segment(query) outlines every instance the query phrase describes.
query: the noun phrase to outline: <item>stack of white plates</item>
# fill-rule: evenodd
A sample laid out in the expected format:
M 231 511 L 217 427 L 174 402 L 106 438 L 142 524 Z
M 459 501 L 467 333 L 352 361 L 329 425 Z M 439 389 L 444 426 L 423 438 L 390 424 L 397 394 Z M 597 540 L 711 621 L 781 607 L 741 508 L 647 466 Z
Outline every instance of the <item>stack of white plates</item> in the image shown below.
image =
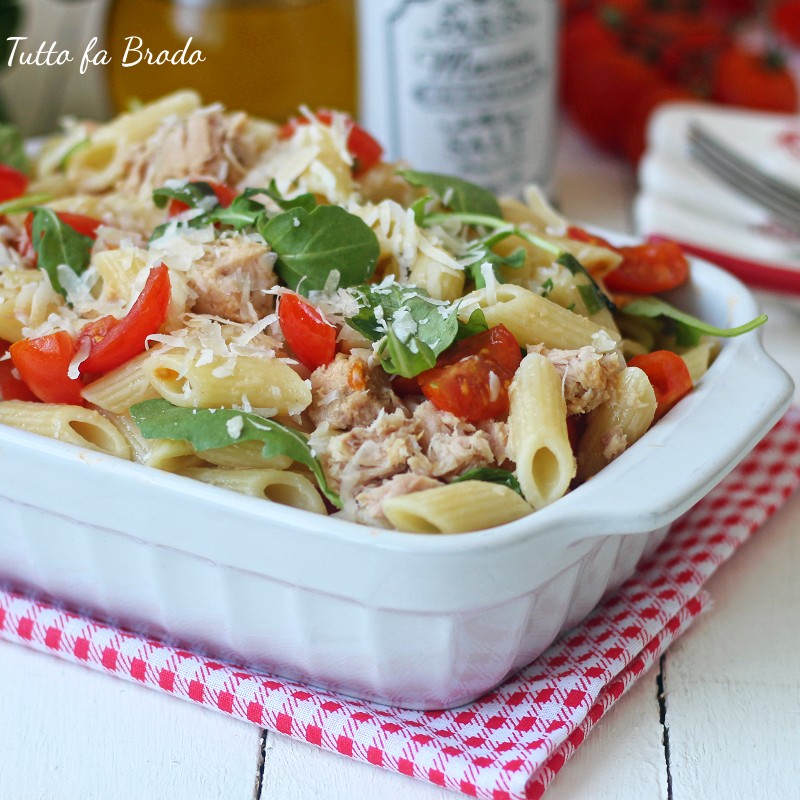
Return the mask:
M 649 127 L 648 148 L 639 170 L 640 192 L 635 205 L 635 218 L 638 231 L 643 236 L 667 237 L 681 242 L 689 252 L 720 264 L 749 283 L 767 288 L 800 292 L 800 233 L 790 231 L 772 221 L 766 210 L 727 185 L 689 158 L 688 129 L 692 123 L 698 124 L 770 175 L 800 186 L 800 116 L 741 110 L 698 103 L 677 103 L 664 106 L 654 115 Z

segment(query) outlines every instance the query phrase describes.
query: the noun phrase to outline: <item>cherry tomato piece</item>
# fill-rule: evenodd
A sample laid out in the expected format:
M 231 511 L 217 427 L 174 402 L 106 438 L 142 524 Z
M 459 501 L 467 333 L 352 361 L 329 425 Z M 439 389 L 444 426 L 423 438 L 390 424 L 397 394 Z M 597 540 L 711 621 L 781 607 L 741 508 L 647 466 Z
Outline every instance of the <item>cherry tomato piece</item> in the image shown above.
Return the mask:
M 151 269 L 143 289 L 125 317 L 118 320 L 110 316 L 93 321 L 84 327 L 79 335 L 78 346 L 89 340 L 89 354 L 79 367 L 84 374 L 103 374 L 116 368 L 144 351 L 147 337 L 157 332 L 166 319 L 171 293 L 171 285 L 167 267 L 163 264 Z
M 575 226 L 568 226 L 567 233 L 568 238 L 607 248 L 611 250 L 616 250 L 615 246 L 610 243 L 605 239 L 589 232 L 582 228 Z
M 347 141 L 347 148 L 354 161 L 353 168 L 353 177 L 359 177 L 381 161 L 383 149 L 379 142 L 361 126 L 349 119 L 351 126 Z M 309 125 L 309 120 L 304 117 L 297 117 L 289 120 L 281 127 L 278 133 L 278 139 L 287 139 L 293 136 L 299 125 Z M 326 109 L 320 109 L 314 114 L 324 125 L 330 125 L 333 120 L 333 113 Z
M 0 163 L 0 202 L 4 202 L 10 200 L 20 197 L 25 194 L 29 181 L 27 176 L 23 173 L 7 165 Z
M 9 348 L 13 364 L 21 378 L 34 395 L 43 402 L 83 405 L 84 401 L 81 396 L 83 385 L 79 378 L 70 378 L 68 374 L 69 366 L 77 350 L 76 346 L 68 333 L 61 331 L 33 339 L 27 339 L 14 343 Z
M 673 352 L 665 350 L 660 350 L 634 357 L 628 362 L 628 366 L 640 368 L 644 371 L 653 387 L 657 401 L 656 420 L 664 416 L 676 403 L 690 392 L 693 386 L 691 377 L 688 368 L 682 358 Z
M 413 396 L 423 394 L 417 377 L 409 378 L 396 375 L 391 378 L 391 387 L 394 392 L 401 397 Z
M 38 399 L 21 379 L 18 374 L 11 360 L 7 359 L 0 362 L 0 399 L 5 400 L 14 400 L 37 401 Z M 0 341 L 0 354 L 5 354 L 9 346 L 4 343 Z
M 522 359 L 520 349 L 514 337 L 504 325 L 498 326 L 466 338 L 446 350 L 438 359 L 437 366 L 420 374 L 418 380 L 423 394 L 440 410 L 447 411 L 468 422 L 480 422 L 508 414 L 509 406 L 508 388 Z
M 224 208 L 229 207 L 238 194 L 236 190 L 224 184 L 213 182 L 207 182 L 214 192 L 220 206 Z M 167 214 L 170 218 L 187 210 L 191 207 L 179 200 L 172 198 L 169 204 Z
M 614 292 L 638 294 L 651 294 L 669 291 L 684 283 L 689 276 L 689 264 L 679 245 L 668 240 L 657 242 L 650 242 L 638 245 L 616 248 L 623 257 L 621 264 L 605 276 L 604 281 L 607 288 Z
M 279 322 L 285 338 L 298 360 L 305 366 L 312 370 L 332 362 L 335 355 L 337 331 L 335 326 L 328 322 L 319 310 L 296 294 L 287 292 L 281 295 L 278 308 Z

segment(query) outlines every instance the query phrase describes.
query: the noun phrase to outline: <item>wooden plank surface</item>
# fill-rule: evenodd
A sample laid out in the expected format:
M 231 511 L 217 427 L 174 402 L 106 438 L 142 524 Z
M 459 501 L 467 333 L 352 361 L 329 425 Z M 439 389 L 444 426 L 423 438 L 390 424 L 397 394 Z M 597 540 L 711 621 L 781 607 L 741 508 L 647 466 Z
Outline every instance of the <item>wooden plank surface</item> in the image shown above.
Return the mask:
M 260 766 L 261 732 L 255 727 L 153 691 L 16 645 L 0 640 L 0 799 L 5 800 L 111 800 L 251 800 L 254 796 Z
M 800 609 L 800 581 L 796 578 L 800 559 L 800 497 L 793 498 L 707 585 L 714 601 L 712 608 L 669 650 L 665 668 L 666 722 L 669 732 L 670 769 L 676 798 L 702 798 L 706 800 L 729 800 L 736 798 L 781 800 L 800 797 L 800 639 L 797 622 Z

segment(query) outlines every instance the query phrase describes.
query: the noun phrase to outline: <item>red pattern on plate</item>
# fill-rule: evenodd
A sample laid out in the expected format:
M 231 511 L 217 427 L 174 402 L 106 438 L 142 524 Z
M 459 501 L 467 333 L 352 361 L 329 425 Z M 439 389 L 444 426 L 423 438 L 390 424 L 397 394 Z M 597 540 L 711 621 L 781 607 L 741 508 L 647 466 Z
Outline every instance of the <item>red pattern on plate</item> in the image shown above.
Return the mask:
M 800 410 L 793 408 L 729 477 L 674 524 L 663 546 L 624 586 L 560 639 L 535 662 L 479 701 L 458 709 L 434 712 L 401 710 L 361 701 L 216 661 L 142 637 L 10 591 L 0 591 L 0 637 L 154 688 L 353 758 L 474 796 L 496 800 L 536 800 L 597 722 L 701 612 L 709 600 L 701 586 L 722 563 L 767 520 L 800 484 Z

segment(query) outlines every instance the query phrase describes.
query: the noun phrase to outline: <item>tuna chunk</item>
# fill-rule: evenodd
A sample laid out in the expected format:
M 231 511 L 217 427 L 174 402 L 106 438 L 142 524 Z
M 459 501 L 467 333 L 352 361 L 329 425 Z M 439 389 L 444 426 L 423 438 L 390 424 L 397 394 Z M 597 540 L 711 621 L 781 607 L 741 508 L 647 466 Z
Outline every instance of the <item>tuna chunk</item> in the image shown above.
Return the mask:
M 404 408 L 399 398 L 391 389 L 388 377 L 380 366 L 369 367 L 364 359 L 356 355 L 339 354 L 331 364 L 316 369 L 310 376 L 313 400 L 308 412 L 313 423 L 318 426 L 326 422 L 331 429 L 344 430 L 372 425 L 382 411 L 390 412 Z
M 355 499 L 358 507 L 358 517 L 362 520 L 373 524 L 385 520 L 382 505 L 384 501 L 391 498 L 429 489 L 444 485 L 442 481 L 422 475 L 407 472 L 395 475 L 382 483 L 365 489 L 358 494 Z
M 431 465 L 431 473 L 432 477 L 453 478 L 468 470 L 494 463 L 496 461 L 487 433 L 449 413 L 440 411 L 431 402 L 425 401 L 414 410 L 413 418 L 419 425 L 421 441 Z
M 379 514 L 367 514 L 356 499 L 369 487 L 374 489 L 382 486 L 384 481 L 402 473 L 411 472 L 415 474 L 427 475 L 430 471 L 430 465 L 420 446 L 418 433 L 414 423 L 399 409 L 390 414 L 381 411 L 375 420 L 367 427 L 357 427 L 347 432 L 332 436 L 329 440 L 326 452 L 322 456 L 322 462 L 331 484 L 339 493 L 343 501 L 345 513 L 349 518 L 366 522 L 375 522 L 379 520 Z M 367 496 L 366 503 L 375 511 L 374 505 Z
M 277 283 L 273 268 L 277 256 L 266 246 L 243 238 L 220 239 L 209 247 L 204 256 L 193 264 L 188 274 L 189 285 L 198 294 L 192 310 L 200 314 L 209 314 L 239 323 L 253 323 L 273 310 L 273 297 L 265 292 Z
M 611 396 L 614 376 L 626 365 L 617 351 L 609 353 L 601 353 L 589 345 L 576 350 L 547 349 L 542 346 L 528 348 L 530 352 L 539 352 L 550 360 L 562 376 L 562 386 L 568 414 L 582 414 L 590 411 L 608 400 Z
M 159 130 L 132 155 L 125 184 L 125 189 L 147 193 L 163 185 L 168 179 L 215 180 L 235 186 L 258 157 L 247 132 L 248 118 L 242 113 L 224 114 L 217 110 L 201 109 L 183 118 L 178 118 L 165 122 Z
M 381 504 L 387 498 L 438 486 L 470 469 L 506 462 L 505 448 L 499 440 L 503 434 L 494 430 L 490 433 L 463 422 L 454 416 L 440 411 L 429 402 L 424 402 L 417 407 L 410 418 L 401 409 L 388 414 L 382 410 L 370 425 L 327 437 L 321 456 L 323 466 L 333 487 L 339 492 L 344 504 L 344 517 L 370 524 L 387 525 Z M 494 437 L 501 452 L 497 457 L 490 441 Z

